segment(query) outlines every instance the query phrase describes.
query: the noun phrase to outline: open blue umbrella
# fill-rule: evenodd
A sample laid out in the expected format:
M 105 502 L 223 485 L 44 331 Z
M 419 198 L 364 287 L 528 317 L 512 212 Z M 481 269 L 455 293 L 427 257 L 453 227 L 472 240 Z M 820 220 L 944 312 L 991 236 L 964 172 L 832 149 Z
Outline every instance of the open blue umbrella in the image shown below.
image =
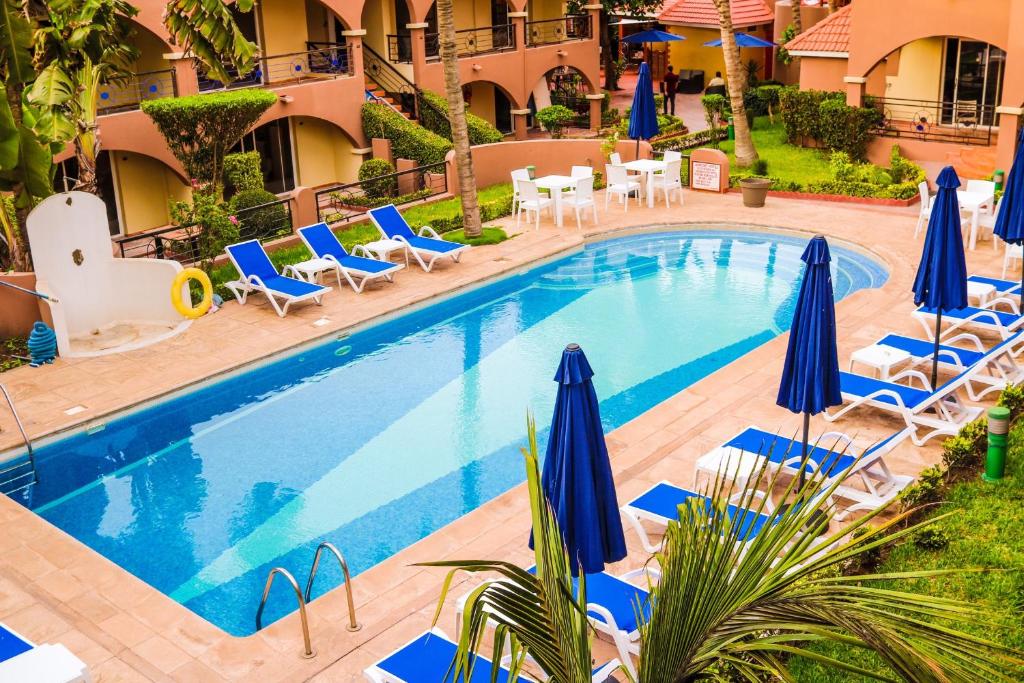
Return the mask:
M 827 241 L 821 235 L 813 237 L 801 257 L 806 264 L 793 318 L 778 396 L 777 404 L 795 413 L 804 413 L 802 459 L 807 457 L 810 416 L 842 403 L 836 336 L 834 296 L 830 266 L 831 258 Z M 804 468 L 800 468 L 800 482 L 802 487 L 804 479 Z
M 558 389 L 542 476 L 542 485 L 558 520 L 570 557 L 574 559 L 573 572 L 575 576 L 580 568 L 587 574 L 601 572 L 606 564 L 623 559 L 627 554 L 609 458 L 600 417 L 598 399 L 591 380 L 594 374 L 581 348 L 574 343 L 565 348 L 555 379 Z
M 640 66 L 628 127 L 628 136 L 637 141 L 637 158 L 639 158 L 639 145 L 641 139 L 650 139 L 656 136 L 659 132 L 657 113 L 650 70 L 648 65 L 645 61 Z
M 639 44 L 680 41 L 685 40 L 684 36 L 679 35 L 652 29 L 633 34 L 622 39 L 622 43 Z
M 931 379 L 933 389 L 936 383 L 942 312 L 964 308 L 967 304 L 967 277 L 961 225 L 960 208 L 956 190 L 962 184 L 952 166 L 947 166 L 940 173 L 936 181 L 938 189 L 934 198 L 921 259 L 913 286 L 915 304 L 936 315 L 935 337 Z
M 741 48 L 762 48 L 773 47 L 777 44 L 743 32 L 735 32 L 735 39 L 737 46 Z M 714 40 L 703 43 L 704 47 L 721 47 L 722 43 L 721 37 Z
M 994 233 L 1009 244 L 1018 245 L 1024 244 L 1024 129 L 1021 129 L 1014 161 L 1011 167 L 1000 203 Z M 1022 284 L 1021 294 L 1024 298 L 1024 268 L 1022 268 L 1021 280 Z

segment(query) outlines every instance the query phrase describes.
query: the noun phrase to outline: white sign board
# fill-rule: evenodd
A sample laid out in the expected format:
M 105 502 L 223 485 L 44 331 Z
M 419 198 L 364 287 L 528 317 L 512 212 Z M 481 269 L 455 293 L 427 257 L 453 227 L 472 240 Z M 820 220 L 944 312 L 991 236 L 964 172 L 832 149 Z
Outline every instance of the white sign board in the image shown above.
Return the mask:
M 721 166 L 716 163 L 693 161 L 692 166 L 691 188 L 701 190 L 720 191 L 721 175 Z

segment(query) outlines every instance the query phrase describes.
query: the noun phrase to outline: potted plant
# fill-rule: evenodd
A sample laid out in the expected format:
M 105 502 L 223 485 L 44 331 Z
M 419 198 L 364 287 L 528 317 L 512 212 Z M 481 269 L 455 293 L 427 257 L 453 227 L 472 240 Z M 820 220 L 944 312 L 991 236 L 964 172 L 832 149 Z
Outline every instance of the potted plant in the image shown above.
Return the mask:
M 758 208 L 764 206 L 767 194 L 772 184 L 772 179 L 767 177 L 768 165 L 765 159 L 757 159 L 751 168 L 753 175 L 740 178 L 739 183 L 742 193 L 744 206 Z

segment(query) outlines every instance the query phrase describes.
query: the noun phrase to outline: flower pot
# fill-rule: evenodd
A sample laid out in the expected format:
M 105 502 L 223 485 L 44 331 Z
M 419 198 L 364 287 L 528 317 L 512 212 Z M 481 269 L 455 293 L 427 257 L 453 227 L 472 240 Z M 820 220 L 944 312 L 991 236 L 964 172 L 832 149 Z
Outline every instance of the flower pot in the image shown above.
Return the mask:
M 0 286 L 0 311 L 4 311 L 0 318 L 0 340 L 14 336 L 27 337 L 31 330 L 34 322 L 42 319 L 52 325 L 52 321 L 42 315 L 41 311 L 40 300 L 33 296 L 4 286 Z M 8 282 L 23 288 L 33 290 L 36 284 L 36 275 L 32 272 L 12 272 L 10 273 L 0 273 L 0 281 Z M 41 308 L 47 308 L 45 302 Z
M 762 207 L 764 206 L 767 193 L 771 186 L 772 182 L 770 179 L 762 178 L 741 178 L 739 183 L 742 193 L 744 207 Z

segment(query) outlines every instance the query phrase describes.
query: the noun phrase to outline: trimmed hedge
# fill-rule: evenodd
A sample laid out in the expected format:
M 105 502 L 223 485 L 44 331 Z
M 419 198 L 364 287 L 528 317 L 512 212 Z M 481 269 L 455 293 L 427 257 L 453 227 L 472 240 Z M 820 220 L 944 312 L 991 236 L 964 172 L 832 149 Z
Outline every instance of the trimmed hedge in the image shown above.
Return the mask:
M 670 150 L 679 151 L 708 145 L 727 138 L 727 128 L 718 128 L 716 129 L 707 129 L 660 140 L 656 140 L 651 143 L 654 151 L 661 152 Z
M 264 179 L 261 167 L 261 157 L 257 151 L 227 154 L 224 159 L 224 169 L 223 174 L 225 186 L 233 192 L 242 192 L 250 190 L 260 190 L 264 188 Z
M 853 107 L 846 104 L 844 93 L 812 90 L 801 90 L 793 85 L 779 90 L 779 99 L 782 109 L 783 122 L 789 143 L 807 145 L 813 141 L 830 150 L 846 152 L 857 161 L 865 159 L 868 144 L 873 139 L 883 115 L 876 107 Z
M 429 165 L 443 162 L 447 154 L 453 148 L 451 142 L 431 131 L 407 119 L 398 112 L 383 104 L 368 101 L 362 106 L 361 115 L 364 134 L 369 138 L 385 138 L 391 141 L 393 154 L 397 158 L 411 159 L 422 165 Z
M 239 218 L 238 229 L 240 237 L 264 239 L 291 231 L 287 210 L 281 204 L 277 204 L 252 211 Z M 237 214 L 247 209 L 277 202 L 279 197 L 261 187 L 256 189 L 241 191 L 232 198 L 229 204 L 231 212 Z
M 394 196 L 397 192 L 398 180 L 394 176 L 396 169 L 391 163 L 384 159 L 369 159 L 361 164 L 358 170 L 358 177 L 363 191 L 369 198 L 385 198 Z
M 421 126 L 450 141 L 452 137 L 447 99 L 435 93 L 428 91 L 423 91 L 422 96 L 432 106 L 420 106 Z M 469 112 L 467 107 L 466 117 L 471 145 L 491 144 L 503 141 L 504 135 L 496 128 L 483 118 Z

